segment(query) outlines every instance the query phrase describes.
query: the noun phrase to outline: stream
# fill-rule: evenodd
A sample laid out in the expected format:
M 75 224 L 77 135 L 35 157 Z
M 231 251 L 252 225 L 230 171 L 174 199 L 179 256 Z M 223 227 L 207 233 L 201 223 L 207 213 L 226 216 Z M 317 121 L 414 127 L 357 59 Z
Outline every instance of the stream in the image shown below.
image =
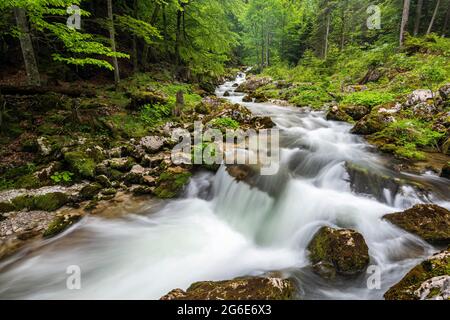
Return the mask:
M 243 94 L 234 92 L 234 84 L 245 82 L 245 74 L 240 74 L 236 80 L 224 84 L 216 90 L 220 97 L 227 91 L 231 92 L 230 101 L 243 104 L 256 114 L 270 116 L 280 130 L 280 172 L 274 176 L 264 177 L 265 188 L 252 188 L 244 182 L 237 183 L 222 166 L 217 173 L 201 172 L 195 175 L 181 198 L 167 203 L 162 207 L 149 206 L 143 213 L 130 212 L 121 218 L 110 219 L 88 216 L 76 226 L 56 238 L 43 241 L 33 250 L 23 251 L 0 263 L 0 299 L 158 299 L 175 288 L 187 289 L 194 281 L 233 279 L 240 276 L 265 274 L 272 271 L 294 278 L 298 285 L 298 296 L 302 299 L 382 299 L 385 292 L 423 259 L 440 250 L 380 219 L 384 214 L 405 210 L 418 203 L 434 203 L 450 209 L 449 182 L 429 173 L 421 176 L 397 172 L 391 169 L 391 159 L 379 154 L 359 136 L 350 134 L 351 124 L 325 121 L 325 113 L 271 104 L 242 103 Z M 313 236 L 323 226 L 355 229 L 363 235 L 368 245 L 372 265 L 380 271 L 381 287 L 373 289 L 366 287 L 370 272 L 351 279 L 324 280 L 312 272 L 306 248 Z M 371 171 L 412 182 L 404 185 L 396 195 L 383 189 L 381 195 L 359 194 L 352 191 L 345 163 L 352 162 Z M 67 268 L 73 265 L 80 267 L 82 288 L 77 290 L 66 289 Z M 433 192 L 425 194 L 412 187 L 417 182 L 428 185 Z

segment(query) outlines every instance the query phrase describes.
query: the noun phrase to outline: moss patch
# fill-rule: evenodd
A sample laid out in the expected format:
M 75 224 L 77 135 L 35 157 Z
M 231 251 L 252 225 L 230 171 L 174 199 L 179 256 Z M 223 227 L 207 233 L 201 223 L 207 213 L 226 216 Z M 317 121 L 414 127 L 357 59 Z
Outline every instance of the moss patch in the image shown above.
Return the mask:
M 64 154 L 64 158 L 71 170 L 71 171 L 76 173 L 85 178 L 94 178 L 94 173 L 96 162 L 91 158 L 84 152 L 80 151 L 74 151 L 72 152 L 68 152 Z
M 44 233 L 43 236 L 46 238 L 50 238 L 55 236 L 61 233 L 69 228 L 74 224 L 78 222 L 81 218 L 81 216 L 57 216 L 51 223 Z
M 168 199 L 176 197 L 183 188 L 189 181 L 192 175 L 190 172 L 186 172 L 182 170 L 178 171 L 170 171 L 168 170 L 160 175 L 158 182 L 158 186 L 155 190 L 154 193 L 160 198 Z

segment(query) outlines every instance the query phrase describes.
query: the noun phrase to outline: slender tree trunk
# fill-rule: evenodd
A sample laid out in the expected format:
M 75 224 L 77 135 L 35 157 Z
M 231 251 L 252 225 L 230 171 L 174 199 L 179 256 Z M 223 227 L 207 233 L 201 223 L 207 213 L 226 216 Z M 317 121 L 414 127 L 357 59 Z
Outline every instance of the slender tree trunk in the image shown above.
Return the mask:
M 182 61 L 181 62 L 180 49 L 181 34 L 182 20 L 182 12 L 183 11 L 179 10 L 177 12 L 177 22 L 176 33 L 175 48 L 175 52 L 177 64 L 177 66 L 180 66 Z
M 342 8 L 341 17 L 341 33 L 340 46 L 341 52 L 344 48 L 345 46 L 345 25 L 347 21 L 346 20 L 347 2 L 346 0 Z
M 437 0 L 436 6 L 431 20 L 426 34 L 428 34 L 427 35 L 431 33 L 434 23 L 435 20 L 438 12 L 441 0 Z
M 138 42 L 136 35 L 133 35 L 132 41 L 133 55 L 132 54 L 133 61 L 133 69 L 134 73 L 135 73 L 139 72 L 139 68 L 138 51 L 138 45 L 137 40 Z M 134 16 L 137 20 L 138 18 L 138 11 L 137 0 L 134 0 L 133 3 L 133 10 Z
M 183 91 L 178 91 L 176 95 L 176 104 L 174 109 L 173 110 L 173 116 L 178 117 L 179 117 L 182 115 L 182 111 L 184 107 L 185 103 Z
M 146 67 L 148 63 L 148 57 L 150 50 L 150 46 L 145 41 L 142 53 L 142 64 Z M 150 20 L 150 25 L 154 26 L 155 22 L 156 23 L 161 6 L 157 4 L 153 12 L 152 16 Z
M 323 58 L 326 59 L 327 59 L 328 50 L 329 42 L 329 37 L 331 21 L 331 14 L 330 9 L 327 9 L 326 20 L 327 18 L 326 25 L 326 29 L 324 43 L 324 47 Z
M 404 0 L 403 10 L 402 17 L 401 25 L 400 30 L 400 46 L 403 46 L 406 31 L 408 23 L 410 7 L 410 0 Z
M 444 38 L 447 34 L 448 26 L 449 26 L 450 14 L 450 5 L 449 5 L 446 15 L 443 27 L 443 31 L 442 35 Z
M 26 71 L 29 85 L 40 86 L 41 84 L 40 76 L 37 64 L 34 50 L 32 42 L 29 28 L 25 9 L 19 8 L 15 8 L 14 10 L 17 26 L 20 33 L 19 38 L 23 56 Z
M 168 41 L 169 41 L 168 37 L 167 26 L 168 26 L 167 19 L 166 9 L 166 5 L 164 3 L 163 8 L 162 16 L 163 20 L 163 36 L 165 48 L 165 51 L 168 52 Z
M 111 48 L 113 52 L 117 52 L 116 51 L 115 30 L 113 13 L 112 0 L 107 0 L 107 5 L 109 24 L 109 32 L 110 36 Z M 113 57 L 114 75 L 115 82 L 116 86 L 119 84 L 120 80 L 120 75 L 118 61 L 117 57 Z
M 418 0 L 416 11 L 416 14 L 414 28 L 414 36 L 416 36 L 419 34 L 421 18 L 422 16 L 423 0 Z
M 264 27 L 262 27 L 261 32 L 261 68 L 264 69 L 265 55 L 265 36 Z

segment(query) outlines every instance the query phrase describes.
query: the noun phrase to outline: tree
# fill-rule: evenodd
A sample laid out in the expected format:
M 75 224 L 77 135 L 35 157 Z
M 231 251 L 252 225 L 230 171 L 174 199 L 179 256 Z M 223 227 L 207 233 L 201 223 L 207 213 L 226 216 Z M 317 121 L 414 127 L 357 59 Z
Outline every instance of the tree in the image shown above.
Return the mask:
M 111 45 L 112 52 L 116 52 L 115 30 L 114 25 L 113 9 L 112 4 L 112 0 L 107 0 L 107 8 L 109 24 L 108 23 L 109 28 L 109 32 Z M 114 78 L 116 86 L 119 84 L 120 80 L 120 75 L 118 61 L 116 55 L 111 58 L 113 59 L 114 71 Z
M 23 8 L 14 7 L 14 12 L 19 32 L 19 38 L 26 70 L 28 81 L 30 85 L 40 86 L 41 82 L 37 63 L 31 38 L 26 12 Z
M 402 18 L 400 30 L 400 46 L 404 46 L 403 45 L 405 37 L 406 30 L 408 23 L 409 14 L 410 8 L 410 0 L 404 0 Z
M 436 17 L 438 12 L 441 0 L 437 0 L 434 12 L 433 13 L 429 26 L 427 30 L 427 35 L 431 33 Z
M 416 14 L 414 28 L 414 33 L 413 31 L 414 36 L 417 36 L 419 32 L 420 28 L 420 24 L 422 15 L 423 1 L 424 0 L 418 0 L 417 6 L 416 9 Z

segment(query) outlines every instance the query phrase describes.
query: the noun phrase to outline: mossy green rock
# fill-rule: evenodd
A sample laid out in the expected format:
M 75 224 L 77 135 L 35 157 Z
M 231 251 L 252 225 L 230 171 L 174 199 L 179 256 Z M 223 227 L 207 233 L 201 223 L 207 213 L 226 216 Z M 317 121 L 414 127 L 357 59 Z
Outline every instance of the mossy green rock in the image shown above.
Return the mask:
M 332 108 L 331 106 L 326 116 L 327 120 L 331 121 L 352 122 L 353 122 L 353 120 L 350 115 L 349 115 L 344 111 L 342 107 L 334 106 Z
M 28 209 L 33 209 L 34 205 L 34 200 L 32 196 L 26 195 L 21 195 L 11 200 L 12 204 L 14 205 L 15 209 L 19 211 L 19 210 Z
M 46 238 L 50 238 L 55 236 L 61 233 L 66 230 L 81 219 L 81 216 L 75 215 L 77 216 L 57 216 L 50 224 L 46 230 L 43 235 Z
M 0 213 L 7 213 L 15 210 L 15 206 L 10 202 L 0 202 Z
M 56 192 L 54 193 L 50 193 L 42 195 L 38 195 L 34 197 L 33 202 L 33 209 L 35 210 L 50 211 L 54 211 L 60 208 L 66 204 L 67 204 L 68 200 L 68 196 L 65 194 L 60 192 Z
M 434 255 L 411 270 L 402 280 L 387 291 L 384 296 L 386 300 L 404 300 L 449 299 L 448 292 L 444 293 L 446 285 L 450 279 L 450 251 L 446 250 Z
M 72 152 L 68 152 L 64 154 L 64 158 L 69 166 L 71 171 L 76 173 L 85 178 L 94 178 L 94 172 L 96 165 L 95 160 L 91 158 L 85 153 L 81 151 L 74 151 Z
M 292 300 L 295 296 L 295 287 L 292 281 L 288 279 L 270 278 L 249 277 L 247 278 L 239 278 L 234 280 L 214 282 L 210 281 L 204 282 L 193 283 L 186 292 L 180 289 L 173 290 L 168 294 L 161 298 L 161 300 Z
M 168 199 L 176 197 L 187 183 L 188 183 L 192 175 L 191 173 L 182 169 L 178 168 L 174 168 L 174 170 L 168 170 L 160 175 L 157 185 L 158 185 L 154 192 L 159 198 Z
M 381 131 L 385 128 L 394 120 L 392 116 L 386 113 L 379 112 L 375 108 L 372 112 L 364 117 L 356 123 L 351 132 L 355 134 L 368 135 L 373 134 L 377 132 Z
M 363 272 L 369 264 L 370 260 L 368 251 L 368 247 L 362 235 L 354 230 L 344 229 L 335 229 L 327 227 L 322 227 L 317 233 L 307 248 L 310 252 L 310 259 L 314 266 L 314 270 L 324 276 L 324 268 L 327 269 L 328 276 L 334 273 L 342 275 L 355 275 Z
M 402 212 L 385 215 L 384 218 L 395 225 L 403 229 L 420 237 L 431 244 L 444 245 L 450 245 L 450 211 L 437 205 L 421 204 Z
M 101 184 L 97 183 L 92 183 L 88 185 L 87 185 L 80 190 L 79 196 L 84 200 L 92 200 L 102 189 L 103 188 Z

